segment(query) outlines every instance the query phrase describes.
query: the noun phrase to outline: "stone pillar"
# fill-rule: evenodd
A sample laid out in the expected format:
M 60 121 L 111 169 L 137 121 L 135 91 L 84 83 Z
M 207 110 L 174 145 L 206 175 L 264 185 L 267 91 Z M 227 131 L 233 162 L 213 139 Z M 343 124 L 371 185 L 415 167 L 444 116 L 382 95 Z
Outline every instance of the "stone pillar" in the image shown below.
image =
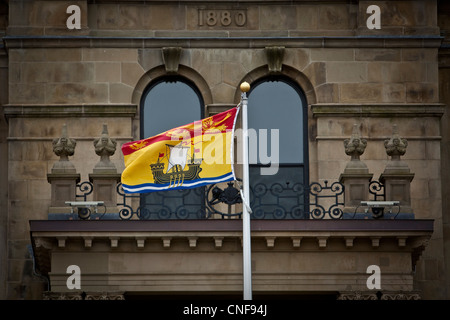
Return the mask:
M 393 126 L 393 136 L 389 139 L 385 140 L 384 145 L 385 146 L 387 155 L 391 157 L 386 166 L 384 171 L 379 178 L 380 182 L 384 184 L 385 192 L 385 201 L 400 201 L 400 211 L 403 217 L 407 217 L 403 214 L 408 213 L 412 216 L 407 216 L 413 219 L 413 211 L 411 207 L 410 184 L 414 177 L 414 173 L 411 173 L 408 165 L 399 158 L 405 154 L 408 143 L 406 139 L 400 137 L 398 133 L 398 129 L 396 125 Z
M 345 195 L 345 201 L 343 213 L 344 213 L 343 218 L 353 218 L 357 212 L 364 212 L 364 208 L 360 207 L 361 201 L 367 201 L 369 198 L 369 184 L 372 178 L 373 174 L 370 173 L 365 163 L 359 159 L 364 152 L 367 145 L 367 140 L 360 137 L 358 127 L 355 123 L 351 138 L 344 140 L 345 153 L 351 157 L 351 159 L 347 164 L 344 172 L 340 175 L 339 180 L 344 186 L 345 190 L 344 197 Z
M 117 144 L 116 140 L 109 137 L 107 125 L 103 123 L 103 129 L 101 135 L 101 137 L 94 140 L 95 153 L 100 156 L 100 161 L 94 166 L 93 173 L 89 174 L 89 179 L 93 186 L 93 201 L 103 201 L 105 208 L 99 207 L 98 210 L 98 214 L 109 213 L 118 213 L 117 202 L 117 184 L 121 179 L 121 174 L 117 172 L 115 165 L 110 161 L 110 157 L 115 153 Z
M 67 201 L 76 201 L 76 186 L 80 179 L 80 174 L 77 173 L 75 167 L 70 161 L 68 157 L 73 155 L 76 147 L 76 142 L 74 139 L 68 138 L 66 124 L 63 124 L 61 137 L 53 140 L 53 152 L 60 157 L 59 161 L 54 163 L 51 173 L 47 174 L 47 179 L 51 186 L 51 204 L 49 208 L 49 214 L 71 213 L 72 209 L 64 203 Z

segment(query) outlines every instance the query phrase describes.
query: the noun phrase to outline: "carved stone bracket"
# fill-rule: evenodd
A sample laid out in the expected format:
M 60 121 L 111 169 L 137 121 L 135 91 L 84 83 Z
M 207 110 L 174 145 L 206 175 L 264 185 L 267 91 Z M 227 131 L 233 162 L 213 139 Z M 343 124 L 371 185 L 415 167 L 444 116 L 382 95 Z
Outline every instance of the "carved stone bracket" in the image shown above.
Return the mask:
M 280 72 L 282 71 L 282 67 L 285 51 L 285 47 L 281 46 L 273 46 L 269 47 L 266 47 L 265 50 L 269 72 Z
M 180 47 L 164 47 L 163 46 L 162 51 L 163 60 L 165 67 L 167 73 L 177 73 L 179 65 L 182 48 Z

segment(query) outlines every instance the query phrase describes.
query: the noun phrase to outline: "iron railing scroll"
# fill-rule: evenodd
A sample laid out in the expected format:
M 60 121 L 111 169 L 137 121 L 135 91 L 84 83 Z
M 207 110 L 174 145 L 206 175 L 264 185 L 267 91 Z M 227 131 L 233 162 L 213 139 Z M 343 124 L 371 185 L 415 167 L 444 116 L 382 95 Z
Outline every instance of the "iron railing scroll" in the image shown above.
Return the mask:
M 330 182 L 325 179 L 322 183 L 313 182 L 308 185 L 297 183 L 291 185 L 289 182 L 283 183 L 276 182 L 270 185 L 259 183 L 250 187 L 250 205 L 252 209 L 252 219 L 342 219 L 344 204 L 344 185 L 339 182 Z M 117 206 L 119 210 L 119 219 L 124 220 L 136 219 L 145 220 L 183 219 L 236 218 L 241 218 L 242 212 L 242 200 L 240 194 L 240 181 L 227 182 L 189 190 L 182 194 L 180 189 L 180 195 L 189 197 L 189 192 L 193 192 L 197 199 L 202 199 L 204 204 L 190 207 L 190 203 L 184 200 L 172 208 L 159 204 L 159 209 L 153 209 L 143 200 L 141 194 L 129 194 L 124 192 L 122 184 L 118 183 L 116 188 L 117 196 Z M 378 181 L 371 181 L 369 185 L 369 192 L 373 201 L 384 200 L 384 185 Z M 86 201 L 93 191 L 93 184 L 88 181 L 77 184 L 76 198 Z M 162 201 L 172 202 L 171 198 Z M 162 193 L 161 197 L 167 196 Z

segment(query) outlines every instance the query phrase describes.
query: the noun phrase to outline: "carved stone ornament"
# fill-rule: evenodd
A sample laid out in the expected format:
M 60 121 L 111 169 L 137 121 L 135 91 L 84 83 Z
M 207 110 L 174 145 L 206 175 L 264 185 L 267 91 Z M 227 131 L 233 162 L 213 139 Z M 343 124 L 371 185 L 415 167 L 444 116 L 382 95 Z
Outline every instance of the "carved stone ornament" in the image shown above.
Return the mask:
M 82 294 L 79 292 L 70 293 L 66 292 L 57 292 L 45 291 L 47 292 L 43 292 L 43 300 L 83 300 Z
M 383 293 L 380 300 L 421 300 L 421 298 L 419 294 L 415 292 L 386 292 L 388 293 Z
M 266 47 L 265 49 L 267 61 L 269 72 L 281 72 L 282 70 L 282 65 L 284 57 L 285 51 L 285 47 L 279 46 L 273 46 L 269 47 Z
M 171 73 L 177 73 L 179 65 L 182 48 L 180 47 L 163 47 L 162 50 L 163 59 L 166 71 L 166 72 Z
M 408 145 L 408 143 L 406 139 L 400 137 L 398 132 L 398 128 L 395 124 L 393 127 L 393 134 L 391 138 L 384 141 L 384 145 L 386 150 L 387 155 L 392 157 L 393 160 L 398 159 L 406 153 L 406 149 Z
M 421 300 L 419 293 L 410 291 L 412 292 L 407 291 L 407 292 L 402 291 L 388 292 L 379 292 L 367 291 L 363 292 L 357 291 L 350 291 L 346 292 L 340 292 L 337 300 Z
M 101 135 L 101 137 L 94 140 L 94 145 L 96 154 L 101 157 L 99 162 L 94 166 L 94 172 L 102 171 L 106 170 L 107 171 L 112 171 L 116 172 L 116 168 L 114 164 L 110 160 L 110 156 L 114 155 L 116 148 L 117 144 L 116 140 L 109 137 L 107 125 L 103 123 L 103 129 Z
M 397 125 L 393 125 L 393 133 L 391 138 L 384 141 L 384 145 L 386 150 L 386 154 L 391 157 L 390 161 L 386 165 L 385 173 L 409 173 L 410 171 L 408 166 L 400 157 L 404 155 L 406 151 L 408 144 L 407 140 L 399 136 L 398 129 Z
M 55 292 L 47 291 L 43 293 L 43 300 L 124 300 L 123 292 L 87 292 L 89 293 L 81 292 Z
M 68 125 L 64 124 L 62 129 L 62 133 L 60 138 L 55 138 L 52 142 L 53 147 L 53 151 L 56 155 L 60 157 L 59 161 L 55 163 L 52 169 L 52 173 L 75 173 L 76 171 L 74 165 L 70 162 L 68 157 L 74 155 L 76 145 L 76 141 L 73 139 L 68 137 L 67 130 L 67 126 Z
M 378 298 L 376 294 L 376 292 L 365 292 L 355 291 L 352 291 L 348 292 L 340 292 L 338 297 L 337 300 L 378 300 Z
M 351 138 L 347 139 L 344 140 L 345 153 L 350 156 L 352 160 L 359 160 L 361 155 L 363 154 L 367 145 L 367 140 L 360 137 L 357 124 L 354 124 L 352 133 Z
M 349 174 L 368 174 L 368 169 L 365 163 L 359 159 L 364 152 L 367 145 L 367 139 L 361 138 L 359 132 L 357 124 L 354 124 L 353 127 L 352 134 L 350 138 L 344 140 L 345 153 L 351 157 L 351 161 L 347 163 L 344 173 Z
M 124 296 L 123 293 L 107 292 L 97 292 L 93 293 L 91 292 L 87 292 L 86 295 L 85 300 L 124 300 Z

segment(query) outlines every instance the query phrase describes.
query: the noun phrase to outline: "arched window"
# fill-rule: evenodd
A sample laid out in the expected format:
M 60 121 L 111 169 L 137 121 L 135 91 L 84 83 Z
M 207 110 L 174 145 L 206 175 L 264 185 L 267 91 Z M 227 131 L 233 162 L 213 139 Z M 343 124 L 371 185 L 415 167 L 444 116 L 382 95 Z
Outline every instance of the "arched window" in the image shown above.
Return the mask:
M 304 219 L 308 217 L 307 198 L 307 192 L 304 192 L 308 182 L 307 110 L 305 97 L 302 91 L 295 83 L 284 77 L 269 77 L 253 83 L 248 99 L 249 150 L 251 202 L 253 213 L 252 217 L 258 219 Z
M 198 90 L 193 83 L 186 79 L 181 77 L 164 77 L 153 82 L 149 85 L 144 94 L 141 101 L 140 128 L 141 139 L 150 137 L 179 126 L 184 125 L 203 118 L 204 116 L 203 100 Z M 141 195 L 141 207 L 140 215 L 141 219 L 196 219 L 204 217 L 204 188 L 200 187 L 194 189 L 154 192 Z

